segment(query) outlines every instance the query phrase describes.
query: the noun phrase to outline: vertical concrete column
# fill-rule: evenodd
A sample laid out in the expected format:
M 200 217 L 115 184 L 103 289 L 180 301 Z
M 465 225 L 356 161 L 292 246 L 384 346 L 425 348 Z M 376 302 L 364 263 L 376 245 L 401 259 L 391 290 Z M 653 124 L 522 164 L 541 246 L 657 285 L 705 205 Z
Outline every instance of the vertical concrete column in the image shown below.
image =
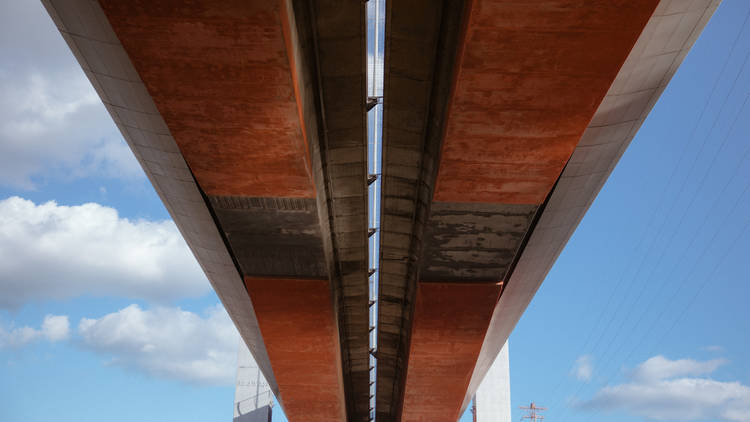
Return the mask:
M 506 342 L 492 365 L 486 375 L 475 395 L 476 415 L 476 422 L 511 422 L 510 382 L 509 359 L 508 343 Z

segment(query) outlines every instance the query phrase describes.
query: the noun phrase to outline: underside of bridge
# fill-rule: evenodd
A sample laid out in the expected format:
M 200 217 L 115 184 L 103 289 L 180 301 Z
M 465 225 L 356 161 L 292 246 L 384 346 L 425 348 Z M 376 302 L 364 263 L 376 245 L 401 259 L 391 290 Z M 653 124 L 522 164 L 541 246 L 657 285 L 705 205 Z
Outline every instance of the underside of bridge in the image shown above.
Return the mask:
M 291 421 L 456 421 L 567 241 L 720 0 L 552 0 L 541 2 L 498 0 L 386 0 L 382 136 L 381 208 L 376 325 L 371 326 L 368 245 L 368 152 L 367 3 L 359 0 L 201 0 L 187 1 L 43 0 L 45 6 L 114 119 L 210 280 Z M 370 343 L 371 330 L 377 332 L 377 347 Z

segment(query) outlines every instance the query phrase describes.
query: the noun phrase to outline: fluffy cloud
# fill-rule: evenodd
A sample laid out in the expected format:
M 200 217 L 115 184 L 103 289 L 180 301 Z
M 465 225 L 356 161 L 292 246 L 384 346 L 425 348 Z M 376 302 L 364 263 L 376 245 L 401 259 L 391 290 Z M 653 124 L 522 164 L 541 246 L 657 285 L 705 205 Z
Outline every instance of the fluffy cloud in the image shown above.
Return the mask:
M 35 187 L 35 181 L 54 177 L 72 179 L 94 174 L 108 177 L 143 178 L 143 173 L 86 77 L 39 1 L 11 0 L 3 3 L 0 13 L 0 52 L 4 60 L 0 63 L 0 136 L 0 185 L 30 189 Z
M 590 355 L 583 355 L 578 358 L 575 363 L 572 373 L 576 378 L 582 381 L 590 381 L 593 374 L 593 363 Z
M 68 339 L 70 334 L 70 326 L 68 316 L 59 316 L 47 315 L 44 320 L 42 326 L 42 335 L 50 341 L 54 342 Z
M 106 315 L 98 319 L 83 319 L 77 328 L 85 346 L 111 359 L 113 364 L 140 370 L 152 375 L 202 384 L 221 385 L 230 385 L 234 382 L 239 335 L 223 307 L 219 305 L 208 310 L 204 316 L 176 308 L 159 308 L 144 310 L 136 305 L 132 305 L 117 312 Z
M 145 310 L 134 304 L 115 312 L 96 318 L 84 318 L 80 320 L 77 330 L 78 337 L 73 340 L 84 348 L 94 351 L 104 357 L 108 363 L 140 371 L 155 377 L 178 380 L 203 385 L 232 385 L 235 379 L 238 348 L 240 337 L 228 314 L 220 304 L 207 309 L 202 315 L 172 307 L 158 307 Z M 18 348 L 38 341 L 60 342 L 71 339 L 71 330 L 68 316 L 47 315 L 39 328 L 26 326 L 5 328 L 0 325 L 0 347 Z
M 122 296 L 160 302 L 186 297 L 197 297 L 209 291 L 209 284 L 173 222 L 133 221 L 119 217 L 116 210 L 93 203 L 76 206 L 61 206 L 53 202 L 38 205 L 16 196 L 0 201 L 0 307 L 12 308 L 33 300 L 69 298 L 85 294 Z
M 709 374 L 725 363 L 724 359 L 701 362 L 689 359 L 671 360 L 658 355 L 644 362 L 632 372 L 630 381 L 619 385 L 603 387 L 591 400 L 583 402 L 578 406 L 588 409 L 613 410 L 621 409 L 636 415 L 655 420 L 719 420 L 737 422 L 750 421 L 750 388 L 738 382 L 725 382 L 695 376 Z
M 688 359 L 670 360 L 660 355 L 651 358 L 639 365 L 632 373 L 633 378 L 640 381 L 659 380 L 681 376 L 692 375 L 703 375 L 712 373 L 720 366 L 727 362 L 723 359 L 716 359 L 704 362 Z
M 46 315 L 40 329 L 37 329 L 27 326 L 20 327 L 7 330 L 0 326 L 0 347 L 19 347 L 38 340 L 44 339 L 51 342 L 56 342 L 69 339 L 70 333 L 70 326 L 68 316 Z

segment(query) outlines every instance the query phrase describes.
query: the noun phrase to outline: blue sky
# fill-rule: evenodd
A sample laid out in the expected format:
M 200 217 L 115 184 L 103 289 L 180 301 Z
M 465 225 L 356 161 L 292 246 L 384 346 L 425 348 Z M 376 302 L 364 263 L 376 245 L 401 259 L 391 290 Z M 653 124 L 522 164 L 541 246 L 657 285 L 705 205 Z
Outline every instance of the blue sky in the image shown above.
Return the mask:
M 231 420 L 237 334 L 144 175 L 41 5 L 34 1 L 6 0 L 0 3 L 0 278 L 0 421 L 39 421 L 53 418 L 65 421 L 123 420 L 166 421 Z M 749 68 L 745 65 L 750 49 L 749 1 L 725 0 L 613 173 L 511 336 L 510 343 L 513 420 L 521 418 L 517 407 L 532 401 L 548 407 L 548 421 L 584 421 L 604 418 L 614 421 L 680 420 L 750 421 L 750 306 L 750 287 L 745 266 L 750 248 L 750 153 Z M 279 411 L 274 420 L 285 420 Z

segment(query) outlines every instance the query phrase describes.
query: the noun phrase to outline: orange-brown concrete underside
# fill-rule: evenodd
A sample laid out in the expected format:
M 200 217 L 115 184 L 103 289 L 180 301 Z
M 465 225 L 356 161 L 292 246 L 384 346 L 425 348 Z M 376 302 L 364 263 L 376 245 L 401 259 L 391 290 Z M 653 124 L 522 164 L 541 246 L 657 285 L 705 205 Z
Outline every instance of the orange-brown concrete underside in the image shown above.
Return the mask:
M 494 308 L 500 294 L 501 286 L 495 284 L 443 283 L 419 283 L 416 300 L 402 418 L 404 422 L 420 421 L 439 422 L 454 422 L 458 419 L 460 408 Z
M 303 134 L 285 37 L 289 25 L 280 1 L 250 0 L 198 0 L 189 2 L 138 0 L 129 1 L 99 0 L 108 18 L 202 188 L 208 195 L 224 195 L 292 197 L 314 197 L 308 150 Z
M 548 194 L 659 0 L 553 0 L 520 2 L 516 0 L 473 0 L 470 4 L 463 43 L 459 51 L 453 96 L 451 101 L 434 199 L 449 202 L 478 202 L 520 204 L 541 204 Z
M 328 280 L 312 280 L 274 279 L 245 277 L 245 283 L 249 291 L 275 376 L 280 390 L 286 416 L 291 421 L 319 422 L 345 421 L 345 409 L 338 339 L 333 313 Z

